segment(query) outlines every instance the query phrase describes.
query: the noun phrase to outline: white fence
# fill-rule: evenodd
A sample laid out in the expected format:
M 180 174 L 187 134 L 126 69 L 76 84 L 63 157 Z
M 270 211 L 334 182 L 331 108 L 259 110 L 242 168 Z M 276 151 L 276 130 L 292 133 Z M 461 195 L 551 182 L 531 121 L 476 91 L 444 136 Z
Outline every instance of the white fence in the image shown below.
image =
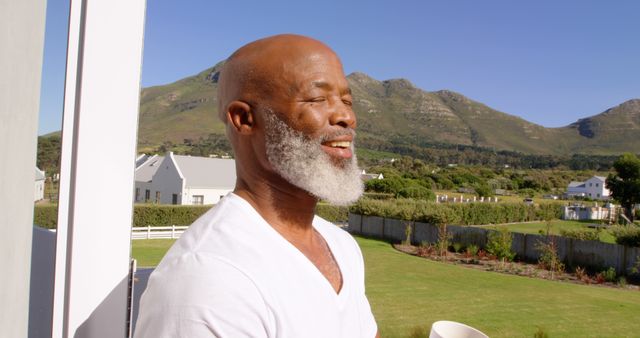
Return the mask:
M 179 226 L 174 225 L 170 226 L 160 227 L 155 226 L 139 227 L 133 227 L 131 237 L 133 240 L 138 239 L 175 239 L 179 238 L 182 233 L 189 227 L 187 226 Z

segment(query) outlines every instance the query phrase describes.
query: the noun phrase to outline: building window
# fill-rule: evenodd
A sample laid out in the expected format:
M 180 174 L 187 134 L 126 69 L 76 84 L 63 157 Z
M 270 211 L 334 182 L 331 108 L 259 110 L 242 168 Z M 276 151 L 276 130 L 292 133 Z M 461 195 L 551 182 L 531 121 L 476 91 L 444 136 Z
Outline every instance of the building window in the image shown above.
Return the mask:
M 195 205 L 203 205 L 204 196 L 202 195 L 193 195 L 192 198 L 192 204 Z
M 160 201 L 161 193 L 158 191 L 156 191 L 155 196 L 155 203 L 160 203 Z
M 592 187 L 593 182 L 592 184 L 590 181 L 589 186 Z
M 178 203 L 178 195 L 174 193 L 173 195 L 172 193 L 172 203 L 173 205 L 177 205 Z
M 139 201 L 140 197 L 140 188 L 135 188 L 135 201 Z
M 600 196 L 600 194 L 598 192 L 597 195 L 598 199 Z
M 150 191 L 149 189 L 145 189 L 145 202 L 149 202 L 150 198 Z
M 600 185 L 597 183 L 595 183 L 595 187 L 598 187 Z

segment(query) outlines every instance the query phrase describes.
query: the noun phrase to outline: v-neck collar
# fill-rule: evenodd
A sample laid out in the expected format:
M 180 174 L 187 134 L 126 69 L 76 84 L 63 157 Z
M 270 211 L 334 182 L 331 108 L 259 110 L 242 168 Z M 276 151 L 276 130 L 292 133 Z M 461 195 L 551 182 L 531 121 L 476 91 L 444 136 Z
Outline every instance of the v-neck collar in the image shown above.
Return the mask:
M 315 214 L 312 224 L 313 227 L 324 240 L 334 258 L 335 261 L 339 268 L 342 280 L 342 285 L 338 293 L 334 288 L 330 282 L 322 273 L 315 264 L 294 245 L 283 236 L 264 219 L 253 207 L 250 203 L 243 198 L 233 193 L 229 193 L 228 197 L 232 197 L 232 201 L 237 201 L 242 208 L 247 209 L 247 212 L 253 213 L 255 217 L 261 221 L 266 233 L 275 238 L 285 250 L 289 251 L 293 257 L 301 263 L 309 273 L 314 274 L 316 278 L 321 280 L 320 284 L 324 285 L 323 288 L 337 299 L 340 305 L 343 305 L 349 285 L 348 282 L 346 265 L 343 259 L 343 255 L 337 254 L 339 250 L 337 243 L 334 242 L 332 236 L 328 236 L 325 229 L 317 225 Z

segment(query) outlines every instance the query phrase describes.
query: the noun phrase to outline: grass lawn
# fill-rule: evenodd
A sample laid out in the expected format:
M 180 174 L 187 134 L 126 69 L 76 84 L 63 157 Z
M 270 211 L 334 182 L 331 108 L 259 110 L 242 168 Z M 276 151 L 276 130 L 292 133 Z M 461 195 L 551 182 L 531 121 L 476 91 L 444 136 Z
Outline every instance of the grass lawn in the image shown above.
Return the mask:
M 149 240 L 132 240 L 132 257 L 136 259 L 138 267 L 152 267 L 157 266 L 161 259 L 176 240 L 174 239 L 153 239 Z
M 560 230 L 563 229 L 567 230 L 588 229 L 595 231 L 595 229 L 588 228 L 588 224 L 598 224 L 597 220 L 584 221 L 556 220 L 552 222 L 550 232 L 555 235 L 560 235 Z M 512 232 L 532 234 L 538 234 L 542 231 L 546 231 L 546 222 L 534 222 L 532 223 L 520 223 L 501 225 L 499 227 L 507 227 Z M 602 230 L 600 233 L 600 241 L 608 243 L 615 243 L 615 238 L 608 230 Z
M 422 327 L 426 331 L 434 321 L 444 319 L 464 322 L 481 330 L 491 337 L 532 337 L 539 325 L 552 337 L 636 337 L 640 331 L 640 292 L 557 282 L 476 270 L 431 261 L 397 252 L 387 242 L 358 238 L 366 263 L 367 293 L 383 337 L 408 337 L 413 328 Z M 163 244 L 166 251 L 172 241 L 154 240 L 135 240 L 133 244 L 135 258 L 139 259 L 139 265 L 155 265 L 160 260 Z

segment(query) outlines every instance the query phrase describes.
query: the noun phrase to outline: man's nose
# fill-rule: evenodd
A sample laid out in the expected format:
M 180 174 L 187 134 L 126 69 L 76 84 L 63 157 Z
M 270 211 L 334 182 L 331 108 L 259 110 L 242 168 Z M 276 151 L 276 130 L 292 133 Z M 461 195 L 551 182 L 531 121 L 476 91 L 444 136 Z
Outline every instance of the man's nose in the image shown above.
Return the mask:
M 339 100 L 330 116 L 330 120 L 329 121 L 331 125 L 336 125 L 340 126 L 344 128 L 348 128 L 355 129 L 357 124 L 355 114 L 351 106 Z

